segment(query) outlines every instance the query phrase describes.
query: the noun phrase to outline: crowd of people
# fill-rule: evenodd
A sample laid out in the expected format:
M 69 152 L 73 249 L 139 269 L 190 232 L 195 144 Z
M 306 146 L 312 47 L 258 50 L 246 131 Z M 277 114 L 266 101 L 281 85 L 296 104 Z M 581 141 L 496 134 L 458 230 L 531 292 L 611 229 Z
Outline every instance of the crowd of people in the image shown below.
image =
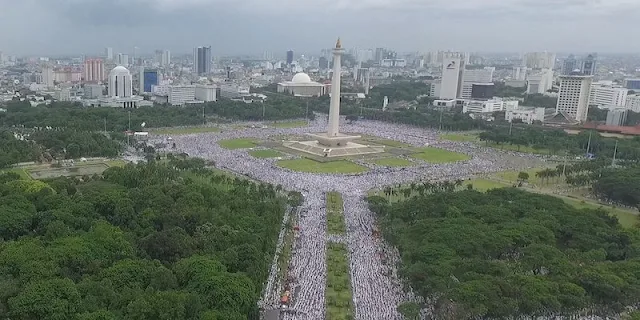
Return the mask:
M 382 257 L 391 256 L 393 260 L 393 250 L 385 246 L 382 241 L 373 235 L 374 215 L 368 208 L 365 198 L 367 190 L 422 180 L 466 179 L 475 175 L 506 170 L 516 170 L 539 165 L 540 160 L 536 156 L 496 151 L 470 143 L 440 141 L 437 131 L 396 124 L 367 121 L 361 121 L 351 124 L 343 123 L 342 131 L 400 141 L 415 146 L 432 146 L 471 155 L 469 160 L 452 163 L 432 164 L 417 161 L 412 167 L 394 168 L 373 165 L 367 172 L 356 174 L 317 174 L 298 172 L 276 166 L 276 159 L 262 159 L 251 157 L 245 149 L 230 150 L 220 147 L 217 142 L 221 140 L 240 138 L 255 138 L 263 140 L 271 136 L 296 135 L 326 131 L 326 117 L 316 117 L 316 121 L 303 128 L 268 128 L 258 127 L 212 133 L 171 136 L 176 148 L 167 152 L 183 152 L 191 156 L 215 161 L 217 167 L 245 175 L 251 178 L 302 192 L 305 199 L 298 221 L 300 231 L 293 249 L 290 266 L 292 300 L 287 312 L 281 313 L 281 319 L 323 319 L 325 315 L 326 251 L 326 241 L 346 242 L 348 246 L 354 319 L 402 319 L 396 308 L 401 303 L 416 299 L 406 292 L 396 274 L 393 261 Z M 344 215 L 347 231 L 344 237 L 329 237 L 326 232 L 326 221 L 325 194 L 328 190 L 341 192 L 344 203 Z M 156 136 L 151 139 L 156 142 L 166 141 L 169 136 Z

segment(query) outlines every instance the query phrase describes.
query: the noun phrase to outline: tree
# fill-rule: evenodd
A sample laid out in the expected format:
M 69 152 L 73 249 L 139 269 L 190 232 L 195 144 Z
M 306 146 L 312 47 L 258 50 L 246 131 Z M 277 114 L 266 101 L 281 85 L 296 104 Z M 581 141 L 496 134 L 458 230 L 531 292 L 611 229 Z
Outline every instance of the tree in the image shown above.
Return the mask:
M 517 176 L 518 181 L 522 182 L 526 182 L 529 178 L 529 174 L 526 172 L 522 172 L 522 171 L 518 173 L 518 178 Z
M 26 285 L 24 289 L 16 296 L 9 299 L 8 303 L 10 310 L 11 316 L 17 319 L 32 319 L 55 320 L 72 319 L 76 313 L 81 298 L 72 280 L 66 279 L 52 279 L 47 280 L 32 282 Z

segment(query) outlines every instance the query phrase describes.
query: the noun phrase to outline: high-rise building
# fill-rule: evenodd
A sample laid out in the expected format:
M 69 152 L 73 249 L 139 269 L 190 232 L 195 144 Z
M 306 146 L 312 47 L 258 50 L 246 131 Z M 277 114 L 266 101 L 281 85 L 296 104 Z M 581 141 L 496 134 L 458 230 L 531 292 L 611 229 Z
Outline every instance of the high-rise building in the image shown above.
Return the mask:
M 590 96 L 590 105 L 602 106 L 606 106 L 608 107 L 613 106 L 620 107 L 625 106 L 628 94 L 628 89 L 619 87 L 616 87 L 609 84 L 595 83 L 592 86 Z
M 623 126 L 625 123 L 627 119 L 628 110 L 624 108 L 615 108 L 611 109 L 607 112 L 606 125 L 613 126 Z
M 455 99 L 459 97 L 461 93 L 461 87 L 464 70 L 464 60 L 458 56 L 454 58 L 443 59 L 442 72 L 442 76 L 440 89 L 439 96 L 440 99 Z
M 108 47 L 106 48 L 105 49 L 105 58 L 109 60 L 113 60 L 114 56 L 113 55 L 113 48 L 109 47 Z
M 633 94 L 635 95 L 628 95 L 627 98 L 625 106 L 625 108 L 634 112 L 640 112 L 640 95 Z
M 486 83 L 492 83 L 493 79 L 494 67 L 487 67 L 483 69 L 475 69 L 465 70 L 463 74 L 463 80 L 460 97 L 466 99 L 470 99 L 472 96 L 473 84 Z
M 319 69 L 323 70 L 328 69 L 329 69 L 329 63 L 328 59 L 324 57 L 320 57 L 319 60 Z
M 54 85 L 54 71 L 52 67 L 48 65 L 46 65 L 42 67 L 42 83 L 48 87 L 53 87 Z
M 116 61 L 118 65 L 128 66 L 129 64 L 129 56 L 128 54 L 118 53 Z
M 568 75 L 575 71 L 578 67 L 577 61 L 574 55 L 570 54 L 564 61 L 562 67 L 561 74 L 564 75 Z
M 558 94 L 558 99 L 556 109 L 556 113 L 563 112 L 580 122 L 585 122 L 587 117 L 591 87 L 593 80 L 593 76 L 581 75 L 564 75 L 560 77 L 560 86 Z
M 157 86 L 159 82 L 159 75 L 157 70 L 153 69 L 146 69 L 142 67 L 140 68 L 139 83 L 139 93 L 150 93 L 152 90 L 152 86 Z
M 291 65 L 293 62 L 294 56 L 294 52 L 292 50 L 288 50 L 286 54 L 286 61 L 287 65 Z
M 99 82 L 105 80 L 104 66 L 103 59 L 86 59 L 84 62 L 84 82 Z
M 134 46 L 133 51 L 132 58 L 132 62 L 134 65 L 139 57 L 139 48 L 136 46 Z
M 533 74 L 527 75 L 526 81 L 527 85 L 527 94 L 544 94 L 553 87 L 553 83 L 554 79 L 553 75 L 553 71 L 549 69 L 543 69 Z
M 551 70 L 555 67 L 556 53 L 540 52 L 531 52 L 525 54 L 523 60 L 524 65 L 529 68 L 536 69 L 551 69 Z
M 132 78 L 131 74 L 128 69 L 122 66 L 116 66 L 109 74 L 109 78 L 108 93 L 109 97 L 127 98 L 132 96 Z
M 597 54 L 593 53 L 591 54 L 590 54 L 583 60 L 581 68 L 581 71 L 583 75 L 595 75 L 596 73 L 596 66 Z
M 193 58 L 194 60 L 193 68 L 193 72 L 198 75 L 202 75 L 207 74 L 211 71 L 211 46 L 207 47 L 198 47 L 194 48 Z
M 162 53 L 160 65 L 164 67 L 165 66 L 169 66 L 171 63 L 171 52 L 168 50 L 163 50 Z

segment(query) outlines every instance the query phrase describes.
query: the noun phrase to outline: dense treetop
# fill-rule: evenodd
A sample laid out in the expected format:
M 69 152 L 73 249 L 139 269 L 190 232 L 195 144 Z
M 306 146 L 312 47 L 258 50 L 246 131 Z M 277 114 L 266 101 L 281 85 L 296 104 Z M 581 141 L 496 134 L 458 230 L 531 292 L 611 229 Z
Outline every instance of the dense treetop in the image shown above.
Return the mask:
M 12 173 L 0 175 L 0 234 L 4 240 L 0 243 L 0 319 L 150 319 L 245 319 L 256 316 L 256 303 L 267 275 L 275 246 L 286 200 L 279 196 L 275 187 L 216 175 L 193 162 L 183 165 L 176 159 L 168 166 L 153 164 L 111 168 L 104 172 L 104 177 L 64 178 L 44 182 L 20 179 Z
M 400 250 L 402 261 L 401 274 L 408 280 L 415 291 L 432 303 L 436 319 L 465 319 L 568 315 L 588 310 L 594 314 L 608 315 L 620 312 L 626 307 L 640 303 L 640 233 L 638 229 L 623 230 L 616 219 L 599 210 L 577 209 L 554 197 L 529 193 L 513 188 L 504 188 L 482 193 L 476 191 L 438 192 L 430 195 L 413 197 L 401 202 L 390 204 L 383 197 L 370 197 L 371 208 L 378 214 L 383 235 Z

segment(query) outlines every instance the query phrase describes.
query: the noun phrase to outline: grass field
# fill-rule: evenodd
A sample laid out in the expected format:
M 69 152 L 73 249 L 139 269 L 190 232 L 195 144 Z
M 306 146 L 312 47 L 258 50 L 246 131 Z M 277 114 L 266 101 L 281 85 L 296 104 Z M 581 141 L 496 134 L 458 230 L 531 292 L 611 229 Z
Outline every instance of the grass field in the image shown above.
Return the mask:
M 266 150 L 253 150 L 249 152 L 250 155 L 257 158 L 275 158 L 284 156 L 283 154 L 277 151 L 268 149 L 264 149 Z
M 497 149 L 512 151 L 526 153 L 528 153 L 546 155 L 550 154 L 550 151 L 547 149 L 535 149 L 531 147 L 527 146 L 521 146 L 519 149 L 517 145 L 505 144 L 487 143 L 481 142 L 481 144 L 490 147 Z
M 413 164 L 411 161 L 405 159 L 399 158 L 385 158 L 381 159 L 377 159 L 370 162 L 381 166 L 396 167 L 400 167 L 409 166 Z
M 255 140 L 250 138 L 237 138 L 239 139 L 236 139 L 222 140 L 217 143 L 222 147 L 226 149 L 241 149 L 252 148 L 257 146 L 257 144 Z
M 631 228 L 637 226 L 640 222 L 639 216 L 625 210 L 617 208 L 612 208 L 612 207 L 584 201 L 567 197 L 559 197 L 567 203 L 579 209 L 596 209 L 601 208 L 606 211 L 611 215 L 617 217 L 621 225 L 626 228 Z
M 287 128 L 306 127 L 307 125 L 307 121 L 305 120 L 301 120 L 299 121 L 294 121 L 276 122 L 271 124 L 272 127 L 279 128 Z
M 347 250 L 345 244 L 339 244 L 331 243 L 327 245 L 326 262 L 327 260 L 327 274 L 325 300 L 327 309 L 326 320 L 344 320 L 353 319 L 352 308 L 352 295 L 349 276 L 349 265 L 347 257 Z
M 509 187 L 510 186 L 497 181 L 486 179 L 473 179 L 470 181 L 465 181 L 463 185 L 466 187 L 466 185 L 471 184 L 472 184 L 474 190 L 481 191 L 479 192 L 484 192 L 491 189 L 501 188 L 505 187 Z
M 364 172 L 368 169 L 364 167 L 352 162 L 344 160 L 340 160 L 327 162 L 320 162 L 305 158 L 299 158 L 301 159 L 280 160 L 276 163 L 281 167 L 297 171 L 315 173 L 359 173 Z
M 457 142 L 475 142 L 479 141 L 477 135 L 473 134 L 443 134 L 439 136 L 442 139 Z
M 471 159 L 468 155 L 437 148 L 429 147 L 415 149 L 417 153 L 411 155 L 411 157 L 431 163 L 444 163 L 460 161 Z
M 199 133 L 220 132 L 220 128 L 216 127 L 176 127 L 172 128 L 165 128 L 149 129 L 150 132 L 155 134 L 176 135 L 194 134 Z
M 346 233 L 346 228 L 344 218 L 344 206 L 342 198 L 339 192 L 327 192 L 326 197 L 327 223 L 327 234 L 335 234 L 337 235 Z

